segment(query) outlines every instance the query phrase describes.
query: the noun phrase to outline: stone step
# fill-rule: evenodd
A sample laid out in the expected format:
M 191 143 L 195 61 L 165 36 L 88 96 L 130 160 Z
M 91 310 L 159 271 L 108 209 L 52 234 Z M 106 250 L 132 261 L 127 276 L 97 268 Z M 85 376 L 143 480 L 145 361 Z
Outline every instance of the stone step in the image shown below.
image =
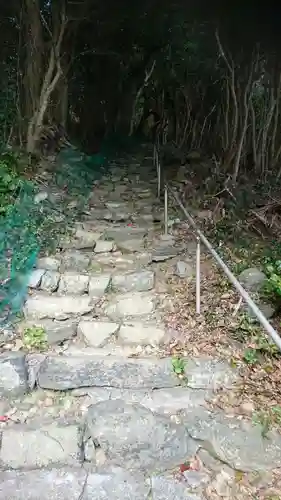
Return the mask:
M 155 311 L 157 303 L 157 299 L 156 295 L 150 292 L 132 292 L 130 293 L 125 293 L 116 295 L 112 297 L 109 303 L 105 304 L 104 310 L 104 314 L 112 320 L 115 321 L 124 321 L 129 318 L 131 319 L 133 318 L 137 319 L 138 318 L 147 320 L 152 317 Z
M 69 318 L 76 318 L 91 313 L 92 317 L 97 314 L 105 316 L 114 321 L 123 321 L 127 318 L 132 319 L 151 319 L 157 304 L 157 296 L 150 292 L 139 292 L 123 293 L 115 295 L 114 293 L 106 295 L 101 293 L 107 282 L 103 277 L 96 276 L 91 283 L 91 293 L 82 295 L 62 295 L 55 293 L 49 295 L 41 291 L 37 291 L 28 297 L 23 308 L 24 315 L 27 320 L 34 319 L 42 319 L 46 318 L 50 319 L 65 320 Z
M 24 340 L 26 334 L 30 336 L 36 335 L 36 330 L 41 329 L 41 338 L 37 338 L 41 348 L 48 346 L 52 346 L 61 345 L 63 342 L 73 340 L 78 341 L 89 350 L 89 348 L 100 348 L 106 346 L 105 355 L 113 354 L 116 349 L 121 352 L 124 347 L 128 347 L 127 352 L 131 355 L 140 354 L 143 347 L 152 346 L 148 352 L 163 343 L 165 336 L 165 329 L 160 324 L 149 322 L 144 323 L 137 321 L 132 321 L 123 323 L 108 321 L 106 319 L 98 320 L 85 317 L 81 319 L 74 318 L 61 321 L 50 319 L 40 319 L 36 318 L 23 321 L 17 325 L 17 331 Z M 34 348 L 37 345 L 35 340 Z
M 112 500 L 143 500 L 151 498 L 150 494 L 151 488 L 150 482 L 139 472 L 134 474 L 120 470 L 111 472 L 97 473 L 93 473 L 79 467 L 65 467 L 58 469 L 44 469 L 24 471 L 10 471 L 0 472 L 0 480 L 1 484 L 0 493 L 0 500 L 21 500 L 24 498 L 31 500 L 69 500 L 73 499 L 86 500 L 105 500 L 110 498 Z
M 124 272 L 120 275 L 117 271 L 111 276 L 112 272 L 95 274 L 92 272 L 88 273 L 68 272 L 61 274 L 57 271 L 50 270 L 36 269 L 32 274 L 29 281 L 29 288 L 36 289 L 48 293 L 57 293 L 60 295 L 81 295 L 88 294 L 95 297 L 100 297 L 110 290 L 122 293 L 139 291 L 138 292 L 151 290 L 154 286 L 155 275 L 153 271 L 144 269 L 136 272 Z
M 20 425 L 4 428 L 1 433 L 0 460 L 4 468 L 28 470 L 37 468 L 70 466 L 75 467 L 84 462 L 89 463 L 94 467 L 104 466 L 108 473 L 111 468 L 124 467 L 128 470 L 148 474 L 158 472 L 167 478 L 165 470 L 172 470 L 189 461 L 198 453 L 199 448 L 209 452 L 223 463 L 228 464 L 232 469 L 244 472 L 259 472 L 277 469 L 281 466 L 281 436 L 272 431 L 265 440 L 259 428 L 250 422 L 218 412 L 213 412 L 197 407 L 186 413 L 179 415 L 177 419 L 152 411 L 137 402 L 129 403 L 121 399 L 110 399 L 89 404 L 83 420 L 73 424 L 64 424 L 56 422 L 41 425 L 38 429 L 28 425 Z M 211 480 L 206 474 L 197 485 L 197 487 Z
M 173 362 L 171 358 L 127 358 L 115 356 L 83 355 L 78 356 L 75 351 L 64 356 L 56 355 L 47 356 L 36 367 L 38 384 L 42 389 L 59 390 L 67 390 L 85 387 L 109 387 L 121 389 L 145 389 L 168 388 L 180 386 L 183 381 L 173 372 Z M 184 384 L 188 387 L 195 389 L 205 389 L 214 390 L 222 387 L 231 388 L 237 377 L 237 372 L 225 363 L 216 360 L 200 358 L 183 360 L 185 367 Z
M 38 293 L 29 297 L 26 301 L 23 311 L 26 319 L 28 320 L 32 318 L 38 319 L 42 319 L 46 318 L 51 319 L 65 320 L 72 317 L 81 316 L 93 312 L 96 304 L 99 300 L 99 298 L 88 296 L 90 295 L 78 296 L 60 296 L 55 294 L 49 295 Z
M 201 406 L 204 407 L 211 398 L 213 394 L 212 389 L 196 389 L 188 387 L 178 386 L 173 388 L 145 389 L 131 389 L 103 388 L 86 388 L 76 389 L 72 391 L 72 395 L 80 398 L 85 395 L 85 400 L 83 400 L 83 406 L 88 406 L 97 402 L 112 400 L 121 399 L 127 403 L 132 404 L 137 403 L 156 413 L 172 415 L 183 414 L 187 414 Z
M 155 357 L 133 358 L 107 354 L 105 348 L 97 349 L 86 348 L 84 351 L 79 349 L 67 350 L 64 355 L 58 355 L 45 353 L 26 355 L 22 352 L 8 352 L 0 355 L 0 395 L 24 393 L 37 381 L 40 388 L 61 391 L 88 387 L 97 388 L 108 388 L 136 390 L 147 389 L 170 389 L 174 387 L 187 387 L 192 389 L 215 390 L 222 388 L 231 388 L 237 379 L 238 373 L 226 363 L 215 359 L 203 358 L 183 359 L 185 370 L 184 379 L 180 378 L 173 372 L 173 358 L 160 358 Z

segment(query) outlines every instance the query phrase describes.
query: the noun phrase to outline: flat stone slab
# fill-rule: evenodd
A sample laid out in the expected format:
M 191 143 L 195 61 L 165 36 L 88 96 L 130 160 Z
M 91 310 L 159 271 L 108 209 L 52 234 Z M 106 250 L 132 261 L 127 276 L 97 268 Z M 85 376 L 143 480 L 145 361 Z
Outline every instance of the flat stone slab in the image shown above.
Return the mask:
M 124 227 L 116 228 L 109 228 L 105 231 L 104 236 L 106 239 L 110 239 L 115 241 L 117 243 L 124 241 L 131 240 L 135 239 L 135 238 L 139 240 L 145 237 L 147 233 L 147 229 L 145 228 L 136 227 L 132 226 L 122 226 Z
M 145 316 L 150 314 L 154 311 L 155 305 L 155 299 L 153 295 L 143 292 L 135 292 L 116 296 L 108 305 L 105 311 L 106 315 L 114 320 L 122 319 L 128 317 L 132 317 Z
M 103 347 L 118 331 L 120 327 L 118 323 L 99 321 L 80 321 L 78 327 L 78 334 L 81 335 L 88 345 L 92 347 Z
M 130 238 L 132 239 L 126 239 L 118 241 L 116 241 L 117 248 L 124 252 L 140 252 L 144 250 L 145 248 L 145 243 L 144 239 Z
M 74 238 L 71 240 L 70 244 L 72 248 L 81 249 L 94 249 L 97 241 L 100 237 L 101 233 L 94 232 L 92 231 L 88 231 L 84 229 L 78 228 L 76 231 Z
M 151 290 L 154 286 L 154 271 L 143 270 L 145 271 L 141 271 L 133 273 L 125 273 L 118 275 L 113 276 L 112 281 L 112 286 L 115 291 L 123 293 L 130 292 L 142 292 Z
M 20 500 L 24 499 L 31 500 L 70 500 L 74 499 L 79 500 L 148 500 L 150 496 L 150 481 L 145 479 L 140 472 L 133 474 L 123 470 L 115 469 L 111 472 L 109 471 L 102 474 L 88 472 L 81 468 L 65 467 L 58 469 L 47 469 L 24 471 L 10 471 L 0 472 L 0 500 Z
M 47 270 L 54 271 L 58 271 L 61 263 L 60 259 L 53 257 L 43 257 L 37 260 L 37 268 Z
M 185 359 L 186 363 L 185 369 L 187 380 L 187 385 L 192 388 L 197 389 L 210 389 L 215 390 L 222 387 L 227 388 L 231 388 L 238 379 L 238 371 L 233 368 L 226 362 L 215 359 L 199 357 L 201 358 Z
M 63 254 L 61 266 L 61 272 L 70 271 L 82 272 L 87 271 L 90 263 L 90 256 L 85 253 L 84 253 L 72 250 L 74 251 L 68 251 Z
M 38 269 L 40 268 L 33 270 L 29 278 L 28 285 L 28 287 L 34 289 L 39 288 L 40 285 L 43 277 L 46 271 L 45 269 Z
M 57 291 L 59 285 L 60 279 L 60 273 L 56 271 L 46 271 L 42 277 L 40 285 L 40 289 L 46 292 L 51 293 Z
M 191 439 L 184 425 L 174 423 L 166 416 L 156 414 L 138 404 L 128 404 L 120 399 L 100 402 L 89 407 L 86 417 L 86 443 L 88 437 L 101 448 L 105 455 L 107 464 L 121 467 L 125 465 L 126 469 L 147 472 L 163 471 L 167 469 L 171 469 L 192 458 L 198 449 L 198 445 Z
M 212 392 L 207 390 L 195 390 L 185 387 L 175 387 L 171 388 L 148 390 L 142 389 L 136 390 L 109 388 L 104 388 L 86 389 L 89 399 L 94 403 L 101 401 L 106 401 L 110 399 L 121 399 L 127 403 L 138 403 L 154 412 L 175 415 L 182 412 L 187 413 L 192 411 L 200 406 L 206 405 L 206 401 L 211 397 Z M 85 393 L 85 389 L 81 389 Z
M 98 240 L 95 247 L 94 251 L 96 254 L 103 253 L 112 252 L 114 246 L 114 242 L 112 241 L 102 240 Z
M 28 374 L 25 354 L 20 352 L 7 352 L 0 354 L 0 396 L 16 396 L 25 393 L 29 389 L 28 382 Z
M 151 492 L 152 494 L 151 499 L 154 500 L 206 500 L 206 497 L 199 493 L 192 493 L 188 486 L 186 479 L 182 481 L 177 481 L 173 478 L 157 475 L 159 476 L 152 476 L 151 480 L 152 482 L 152 487 Z
M 24 313 L 26 318 L 31 318 L 29 317 L 40 319 L 48 318 L 55 319 L 66 319 L 72 316 L 83 315 L 91 312 L 94 308 L 94 302 L 91 297 L 85 296 L 78 297 L 64 296 L 66 297 L 54 295 L 50 296 L 41 294 L 39 295 L 34 295 L 28 298 L 24 307 Z
M 60 427 L 55 424 L 54 425 L 44 426 L 38 430 L 28 429 L 25 427 L 18 427 L 4 430 L 1 434 L 0 461 L 3 467 L 15 469 L 20 468 L 29 468 L 46 467 L 52 465 L 67 465 L 78 464 L 78 435 L 77 426 L 70 426 Z
M 73 389 L 81 387 L 110 387 L 135 389 L 146 388 L 154 388 L 175 387 L 180 385 L 180 381 L 172 371 L 171 361 L 167 359 L 147 358 L 142 359 L 126 358 L 111 356 L 106 357 L 98 356 L 49 356 L 43 361 L 38 370 L 37 379 L 39 386 L 44 389 L 63 390 Z
M 152 256 L 153 263 L 154 262 L 161 262 L 177 256 L 180 252 L 180 250 L 172 246 L 166 245 L 168 246 L 160 246 L 154 249 Z
M 113 268 L 118 274 L 124 271 L 131 271 L 138 270 L 149 265 L 151 262 L 151 255 L 145 252 L 132 254 L 130 255 L 125 255 L 120 252 L 114 252 L 113 254 L 109 253 L 102 255 L 98 255 L 92 260 L 91 267 L 97 264 L 100 268 L 107 267 L 111 272 Z
M 246 472 L 271 470 L 281 467 L 281 435 L 271 431 L 266 439 L 262 437 L 262 429 L 248 421 L 243 421 L 233 417 L 232 418 L 222 413 L 212 413 L 202 408 L 189 414 L 186 419 L 186 424 L 188 431 L 193 438 L 204 441 L 204 448 L 216 457 L 234 469 Z
M 82 295 L 88 292 L 89 282 L 89 276 L 81 274 L 68 272 L 61 275 L 58 291 L 59 294 L 68 295 L 66 294 L 73 295 Z
M 89 296 L 91 297 L 95 297 L 99 298 L 103 296 L 106 292 L 110 286 L 111 281 L 111 277 L 110 274 L 101 274 L 97 275 L 92 275 L 90 276 L 89 285 Z
M 164 328 L 161 328 L 154 324 L 148 324 L 140 322 L 131 322 L 126 324 L 121 325 L 118 337 L 120 341 L 126 344 L 149 345 L 159 345 L 164 340 L 165 336 L 165 332 Z

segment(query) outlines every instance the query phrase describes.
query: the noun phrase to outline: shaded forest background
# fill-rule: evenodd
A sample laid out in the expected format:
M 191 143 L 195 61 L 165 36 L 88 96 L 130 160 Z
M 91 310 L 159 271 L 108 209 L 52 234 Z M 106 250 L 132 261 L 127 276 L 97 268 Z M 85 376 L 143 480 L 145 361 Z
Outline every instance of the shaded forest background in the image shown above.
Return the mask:
M 0 141 L 2 146 L 18 147 L 30 154 L 35 153 L 45 124 L 61 124 L 66 130 L 70 139 L 88 153 L 97 152 L 103 139 L 113 133 L 124 137 L 133 135 L 149 110 L 155 111 L 165 125 L 166 142 L 181 152 L 181 162 L 193 151 L 199 152 L 200 157 L 208 160 L 197 167 L 198 180 L 190 168 L 190 175 L 194 190 L 197 182 L 209 194 L 223 191 L 229 199 L 237 204 L 247 201 L 247 208 L 256 208 L 254 219 L 273 230 L 275 238 L 279 233 L 279 203 L 276 199 L 281 177 L 281 59 L 280 10 L 274 2 L 258 7 L 255 2 L 234 2 L 226 4 L 218 0 L 211 3 L 202 0 L 178 1 L 146 1 L 135 4 L 126 0 L 102 2 L 98 0 L 13 0 L 1 6 L 0 61 L 1 86 L 0 93 Z M 2 186 L 1 193 L 9 188 L 10 176 L 7 185 Z
M 234 2 L 227 5 L 218 1 L 210 5 L 201 1 L 175 2 L 145 1 L 139 5 L 125 0 L 117 1 L 82 0 L 70 1 L 13 0 L 1 7 L 0 71 L 1 75 L 0 113 L 2 142 L 15 141 L 33 152 L 42 124 L 54 121 L 65 125 L 70 136 L 91 150 L 95 150 L 103 137 L 113 131 L 123 134 L 130 134 L 143 113 L 152 108 L 168 120 L 168 139 L 186 150 L 199 149 L 209 156 L 214 156 L 224 174 L 230 173 L 235 183 L 244 167 L 253 174 L 264 177 L 270 169 L 280 176 L 281 158 L 280 109 L 281 73 L 280 53 L 281 47 L 278 19 L 280 11 L 269 6 L 258 9 L 256 4 L 248 2 Z

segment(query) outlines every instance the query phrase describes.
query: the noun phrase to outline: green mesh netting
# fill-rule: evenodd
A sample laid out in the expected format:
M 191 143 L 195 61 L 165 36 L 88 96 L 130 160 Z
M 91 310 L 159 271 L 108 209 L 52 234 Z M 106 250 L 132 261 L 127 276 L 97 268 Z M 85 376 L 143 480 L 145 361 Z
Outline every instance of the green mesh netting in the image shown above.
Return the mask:
M 20 311 L 26 298 L 30 276 L 40 252 L 51 251 L 55 249 L 61 236 L 69 229 L 81 214 L 87 203 L 92 190 L 93 182 L 98 179 L 104 174 L 109 158 L 105 145 L 101 152 L 93 156 L 86 156 L 79 151 L 71 148 L 62 150 L 58 157 L 54 171 L 46 177 L 45 181 L 34 183 L 23 181 L 20 192 L 16 201 L 0 220 L 0 327 L 9 324 Z
M 124 137 L 114 135 L 107 138 L 98 154 L 88 157 L 75 148 L 63 149 L 58 156 L 54 171 L 42 181 L 35 183 L 23 181 L 21 190 L 14 204 L 0 221 L 0 327 L 7 325 L 20 313 L 27 294 L 30 277 L 40 252 L 44 253 L 55 250 L 62 235 L 66 233 L 80 216 L 86 206 L 93 187 L 93 182 L 101 177 L 106 172 L 107 162 L 125 152 L 132 154 L 139 146 L 140 139 Z

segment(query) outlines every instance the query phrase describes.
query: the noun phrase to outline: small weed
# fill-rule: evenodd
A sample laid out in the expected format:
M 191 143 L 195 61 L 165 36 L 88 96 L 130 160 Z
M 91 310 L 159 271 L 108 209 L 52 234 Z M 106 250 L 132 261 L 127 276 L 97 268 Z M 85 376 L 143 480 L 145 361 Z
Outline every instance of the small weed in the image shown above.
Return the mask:
M 35 349 L 42 350 L 46 348 L 47 344 L 46 334 L 44 328 L 40 327 L 32 326 L 34 327 L 29 327 L 24 330 L 23 337 L 23 342 L 26 348 L 29 349 Z
M 173 357 L 172 360 L 172 364 L 174 373 L 178 375 L 181 375 L 185 373 L 185 363 L 184 359 L 177 357 Z
M 259 361 L 259 359 L 258 354 L 256 349 L 249 348 L 244 351 L 243 360 L 249 365 L 254 365 L 258 363 Z
M 177 357 L 176 356 L 172 358 L 172 367 L 173 371 L 177 376 L 178 378 L 184 382 L 187 382 L 187 378 L 185 374 L 186 361 L 183 358 Z

